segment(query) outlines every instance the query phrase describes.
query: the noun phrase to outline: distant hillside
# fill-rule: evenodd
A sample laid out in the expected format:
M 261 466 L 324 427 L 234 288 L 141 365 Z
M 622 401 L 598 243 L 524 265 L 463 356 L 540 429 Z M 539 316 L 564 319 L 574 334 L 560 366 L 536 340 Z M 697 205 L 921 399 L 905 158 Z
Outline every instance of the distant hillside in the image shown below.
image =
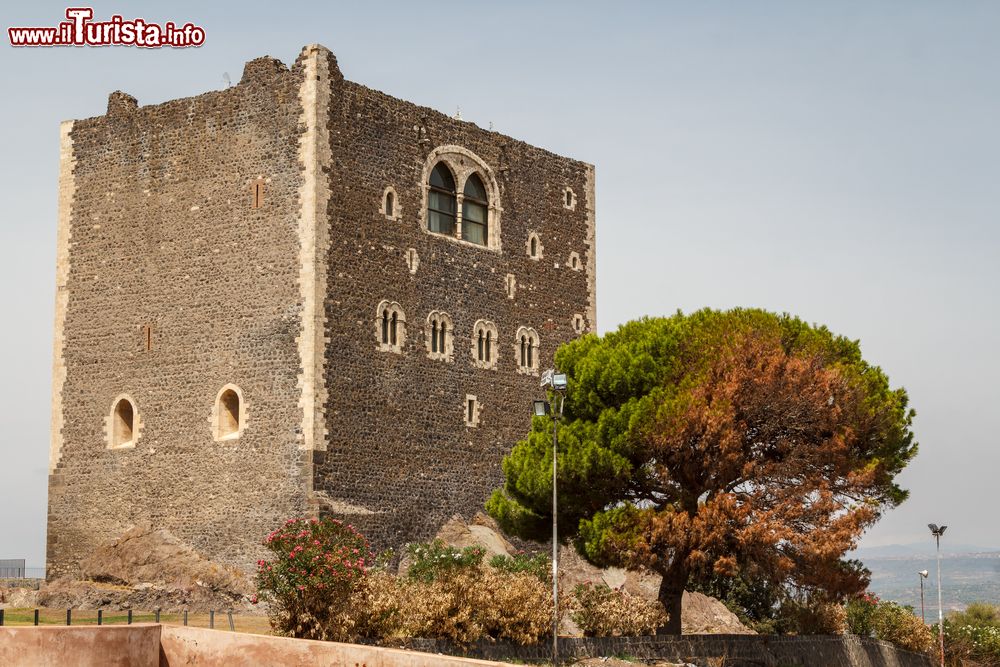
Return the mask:
M 935 543 L 930 540 L 906 544 L 896 544 L 861 548 L 848 555 L 863 561 L 879 559 L 909 558 L 923 556 L 933 556 L 936 550 Z M 1000 553 L 1000 547 L 987 547 L 979 545 L 942 543 L 941 552 L 943 556 L 975 554 Z

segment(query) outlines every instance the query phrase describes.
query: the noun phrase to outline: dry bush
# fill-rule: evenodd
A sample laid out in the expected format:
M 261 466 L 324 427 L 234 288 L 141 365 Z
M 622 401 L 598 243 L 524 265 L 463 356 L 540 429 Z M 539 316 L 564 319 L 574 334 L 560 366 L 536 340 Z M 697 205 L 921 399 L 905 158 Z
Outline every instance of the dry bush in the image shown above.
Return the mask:
M 668 617 L 659 602 L 651 601 L 630 594 L 623 590 L 611 588 L 602 583 L 597 585 L 581 584 L 574 589 L 571 616 L 586 636 L 634 636 L 655 634 L 657 628 L 665 624 Z
M 912 651 L 926 653 L 931 651 L 934 646 L 934 636 L 929 628 L 907 608 L 891 603 L 883 604 L 875 620 L 875 631 L 878 638 L 892 643 L 902 648 Z
M 507 639 L 522 644 L 535 643 L 549 631 L 552 614 L 552 604 L 547 589 L 539 579 L 528 573 L 509 573 L 479 566 L 453 571 L 432 581 L 411 580 L 404 585 L 406 605 L 406 633 L 412 636 L 448 639 L 465 645 L 486 636 L 496 639 Z
M 812 601 L 803 603 L 788 600 L 782 607 L 780 613 L 792 632 L 802 635 L 842 635 L 848 630 L 848 619 L 847 612 L 843 605 L 831 602 Z

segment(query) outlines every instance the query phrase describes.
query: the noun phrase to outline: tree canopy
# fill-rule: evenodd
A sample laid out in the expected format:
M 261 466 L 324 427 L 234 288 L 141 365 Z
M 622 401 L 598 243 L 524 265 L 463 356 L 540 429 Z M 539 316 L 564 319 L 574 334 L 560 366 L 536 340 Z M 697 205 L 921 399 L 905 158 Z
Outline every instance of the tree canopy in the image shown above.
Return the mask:
M 649 569 L 663 575 L 659 596 L 671 617 L 665 632 L 680 632 L 680 597 L 693 571 L 727 575 L 753 570 L 836 599 L 865 589 L 867 572 L 842 558 L 866 528 L 908 496 L 894 479 L 918 451 L 911 429 L 913 415 L 905 390 L 891 387 L 885 372 L 863 360 L 858 343 L 787 315 L 741 309 L 722 312 L 710 310 L 631 322 L 604 336 L 588 335 L 561 347 L 554 358 L 558 369 L 568 375 L 564 417 L 559 426 L 559 519 L 562 539 L 572 538 L 586 558 L 597 564 Z M 492 495 L 486 507 L 505 529 L 525 537 L 543 539 L 551 518 L 552 419 L 535 417 L 529 435 L 504 459 L 505 486 Z

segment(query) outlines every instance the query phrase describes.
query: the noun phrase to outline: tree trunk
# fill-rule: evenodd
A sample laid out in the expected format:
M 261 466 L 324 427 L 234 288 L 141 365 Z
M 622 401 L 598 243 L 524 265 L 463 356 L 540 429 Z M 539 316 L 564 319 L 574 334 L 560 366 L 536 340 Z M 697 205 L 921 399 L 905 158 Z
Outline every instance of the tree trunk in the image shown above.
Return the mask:
M 672 565 L 663 575 L 658 592 L 658 599 L 668 615 L 668 620 L 666 624 L 657 630 L 657 634 L 668 635 L 680 635 L 682 631 L 681 619 L 682 599 L 684 591 L 688 578 L 688 568 L 680 565 Z

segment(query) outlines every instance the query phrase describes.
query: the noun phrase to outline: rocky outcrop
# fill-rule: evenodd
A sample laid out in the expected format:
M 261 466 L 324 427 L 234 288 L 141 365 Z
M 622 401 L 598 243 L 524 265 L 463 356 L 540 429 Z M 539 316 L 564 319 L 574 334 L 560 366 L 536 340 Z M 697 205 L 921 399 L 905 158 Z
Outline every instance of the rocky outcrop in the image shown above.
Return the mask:
M 246 596 L 251 593 L 252 584 L 245 572 L 210 561 L 165 529 L 154 530 L 148 525 L 139 525 L 128 530 L 114 541 L 97 549 L 80 564 L 82 579 L 61 578 L 48 583 L 38 592 L 37 603 L 43 606 L 89 609 L 106 608 L 178 611 L 185 608 L 195 611 L 206 611 L 210 609 L 239 609 L 247 606 Z

